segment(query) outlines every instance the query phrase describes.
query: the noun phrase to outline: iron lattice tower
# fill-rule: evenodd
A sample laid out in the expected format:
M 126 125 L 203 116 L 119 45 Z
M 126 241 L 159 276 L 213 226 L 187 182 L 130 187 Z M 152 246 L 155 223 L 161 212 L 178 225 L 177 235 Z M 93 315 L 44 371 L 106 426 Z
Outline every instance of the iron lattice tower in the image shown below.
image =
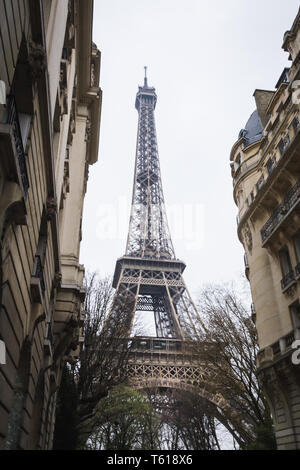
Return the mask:
M 144 86 L 140 87 L 136 96 L 135 106 L 138 112 L 138 127 L 132 205 L 125 256 L 117 259 L 112 286 L 116 289 L 106 324 L 112 335 L 116 332 L 121 344 L 131 343 L 127 365 L 129 381 L 136 388 L 149 389 L 160 392 L 178 388 L 196 393 L 216 406 L 220 420 L 230 418 L 244 428 L 238 416 L 224 397 L 222 390 L 215 380 L 218 373 L 213 364 L 202 363 L 196 344 L 203 344 L 194 341 L 205 328 L 185 284 L 182 274 L 186 266 L 184 262 L 176 258 L 167 222 L 161 178 L 155 125 L 154 114 L 157 98 L 154 88 L 148 86 L 146 72 Z M 135 312 L 153 312 L 155 321 L 156 336 L 131 336 Z
M 188 356 L 184 340 L 196 334 L 195 321 L 200 321 L 197 311 L 184 282 L 182 274 L 186 266 L 184 262 L 176 259 L 167 220 L 161 178 L 154 114 L 157 98 L 154 88 L 148 86 L 145 67 L 144 85 L 139 87 L 135 104 L 138 114 L 138 127 L 132 205 L 126 249 L 126 254 L 117 260 L 112 286 L 116 289 L 108 319 L 107 324 L 118 323 L 120 337 L 128 337 L 131 333 L 136 312 L 153 312 L 155 321 L 156 337 L 145 336 L 135 337 L 130 372 L 131 378 L 138 378 L 139 384 L 163 379 L 167 384 L 170 380 L 180 382 L 187 379 L 190 384 L 203 380 L 204 371 L 197 366 L 185 361 L 185 366 L 179 365 L 178 356 Z M 162 353 L 165 357 L 162 363 Z

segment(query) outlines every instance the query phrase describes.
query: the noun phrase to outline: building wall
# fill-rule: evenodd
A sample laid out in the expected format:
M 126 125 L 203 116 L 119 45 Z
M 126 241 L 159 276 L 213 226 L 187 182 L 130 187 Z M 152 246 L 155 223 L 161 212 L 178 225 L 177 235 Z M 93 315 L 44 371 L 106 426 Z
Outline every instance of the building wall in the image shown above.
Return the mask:
M 93 1 L 67 0 L 0 0 L 0 249 L 0 340 L 5 346 L 5 364 L 0 364 L 0 448 L 13 449 L 49 449 L 52 445 L 55 416 L 55 402 L 63 362 L 76 360 L 80 345 L 83 314 L 81 305 L 84 298 L 82 286 L 84 269 L 79 263 L 82 211 L 88 176 L 88 167 L 97 161 L 101 103 L 101 91 L 99 87 L 100 52 L 92 42 Z
M 253 319 L 256 325 L 260 349 L 257 360 L 258 372 L 271 406 L 279 449 L 300 449 L 300 366 L 292 362 L 292 355 L 296 346 L 295 340 L 300 339 L 300 309 L 298 308 L 300 296 L 300 246 L 295 237 L 300 231 L 299 203 L 300 199 L 300 111 L 296 89 L 300 83 L 295 81 L 300 75 L 300 17 L 299 12 L 290 31 L 285 33 L 283 47 L 290 55 L 291 67 L 284 70 L 278 81 L 274 90 L 255 90 L 254 95 L 256 107 L 262 128 L 262 134 L 253 142 L 249 144 L 249 121 L 233 147 L 230 156 L 234 189 L 234 199 L 239 209 L 238 222 L 238 236 L 245 249 L 246 271 L 250 284 L 253 301 Z

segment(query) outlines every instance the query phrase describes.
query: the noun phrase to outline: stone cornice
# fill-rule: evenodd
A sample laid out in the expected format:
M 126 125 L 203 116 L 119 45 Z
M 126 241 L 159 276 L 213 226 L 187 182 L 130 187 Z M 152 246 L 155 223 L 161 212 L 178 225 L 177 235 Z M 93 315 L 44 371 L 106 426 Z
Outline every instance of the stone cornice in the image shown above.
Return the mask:
M 92 41 L 93 7 L 93 0 L 86 0 L 83 2 L 78 0 L 78 17 L 80 20 L 77 25 L 78 31 L 77 67 L 78 87 L 78 104 L 85 104 L 89 108 L 91 116 L 91 126 L 87 157 L 89 164 L 95 163 L 98 158 L 100 124 L 102 101 L 102 91 L 99 86 L 99 82 L 100 60 L 101 56 L 100 52 Z

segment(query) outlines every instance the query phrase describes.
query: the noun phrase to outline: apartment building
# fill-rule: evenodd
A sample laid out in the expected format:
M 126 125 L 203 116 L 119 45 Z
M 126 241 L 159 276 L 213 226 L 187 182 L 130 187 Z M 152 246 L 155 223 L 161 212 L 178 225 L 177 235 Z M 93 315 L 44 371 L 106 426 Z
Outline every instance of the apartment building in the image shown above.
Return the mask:
M 97 161 L 102 92 L 99 86 L 100 52 L 92 41 L 93 0 L 0 0 L 0 7 L 0 354 L 0 449 L 51 449 L 55 419 L 55 404 L 62 366 L 66 362 L 76 360 L 82 339 L 81 332 L 84 316 L 82 309 L 84 268 L 79 262 L 83 205 L 87 184 L 89 167 Z

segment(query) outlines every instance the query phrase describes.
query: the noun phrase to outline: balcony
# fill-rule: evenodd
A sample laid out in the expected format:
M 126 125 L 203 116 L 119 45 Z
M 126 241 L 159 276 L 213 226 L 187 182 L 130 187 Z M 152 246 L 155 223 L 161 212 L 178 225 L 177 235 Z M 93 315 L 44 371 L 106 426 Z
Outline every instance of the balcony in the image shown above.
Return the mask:
M 289 287 L 295 283 L 295 275 L 293 269 L 286 274 L 284 276 L 282 280 L 281 281 L 281 287 L 283 292 L 285 292 Z
M 7 97 L 6 115 L 3 123 L 0 123 L 0 138 L 3 148 L 3 153 L 6 157 L 4 162 L 3 162 L 7 172 L 8 178 L 18 183 L 22 187 L 25 197 L 28 191 L 29 184 L 26 165 L 25 154 L 23 146 L 22 136 L 16 104 L 15 97 L 11 95 Z
M 185 348 L 184 349 L 185 344 L 181 340 L 168 338 L 168 339 L 155 338 L 151 337 L 134 337 L 131 348 L 132 351 L 143 352 L 143 351 L 154 352 L 172 352 L 174 353 L 183 352 Z
M 282 222 L 297 205 L 300 199 L 300 179 L 288 192 L 283 202 L 277 207 L 272 215 L 268 220 L 261 230 L 261 235 L 263 246 L 267 240 L 272 235 Z
M 276 360 L 281 356 L 286 354 L 290 354 L 293 350 L 292 346 L 294 341 L 300 338 L 300 328 L 295 328 L 275 342 L 263 349 L 258 352 L 257 357 L 257 367 L 263 366 L 263 362 L 273 362 L 271 361 Z

